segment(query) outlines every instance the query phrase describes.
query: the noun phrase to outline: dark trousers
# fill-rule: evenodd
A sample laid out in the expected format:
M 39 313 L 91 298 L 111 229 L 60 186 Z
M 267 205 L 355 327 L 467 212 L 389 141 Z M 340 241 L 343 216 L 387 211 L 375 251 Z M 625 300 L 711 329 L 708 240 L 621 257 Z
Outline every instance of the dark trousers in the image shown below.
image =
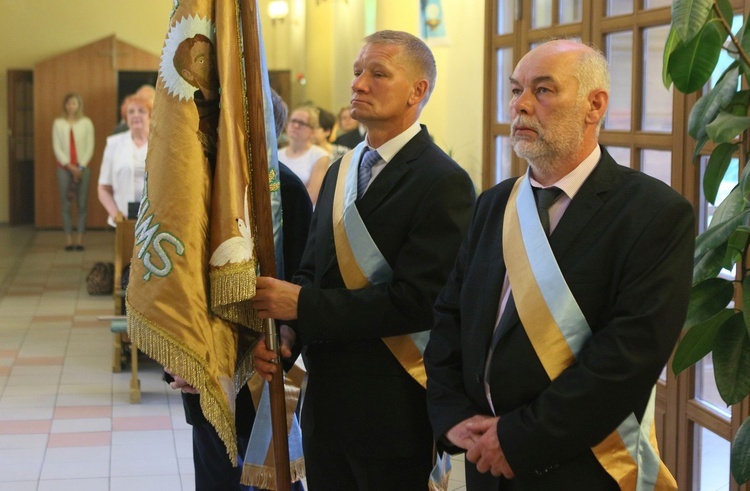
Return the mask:
M 410 491 L 427 490 L 429 476 L 432 466 L 429 450 L 410 457 L 377 458 L 342 449 L 335 438 L 317 431 L 314 438 L 303 438 L 308 490 L 313 491 Z M 367 449 L 367 442 L 362 442 L 363 448 Z
M 240 485 L 240 479 L 242 471 L 242 459 L 244 458 L 255 413 L 249 391 L 245 385 L 238 395 L 236 401 L 236 422 L 238 442 L 238 467 L 233 467 L 228 455 L 224 444 L 215 429 L 205 418 L 200 407 L 200 396 L 196 394 L 181 393 L 187 421 L 192 427 L 193 445 L 193 456 L 196 491 L 247 491 L 249 487 Z
M 63 221 L 63 230 L 66 235 L 70 235 L 73 229 L 72 208 L 72 201 L 68 199 L 67 193 L 69 184 L 72 180 L 72 174 L 68 171 L 57 166 L 57 174 L 60 203 Z M 87 217 L 87 206 L 90 176 L 90 169 L 87 167 L 83 167 L 81 179 L 77 185 L 75 198 L 77 211 L 76 228 L 78 234 L 83 235 L 85 232 Z
M 208 422 L 193 425 L 192 429 L 193 441 L 193 458 L 195 473 L 195 485 L 196 491 L 232 491 L 249 490 L 250 488 L 239 483 L 242 471 L 242 462 L 241 458 L 237 467 L 233 467 L 226 452 L 226 448 L 216 431 Z M 244 458 L 245 443 L 244 448 L 240 450 L 240 456 Z
M 240 484 L 243 461 L 246 452 L 255 415 L 255 411 L 248 387 L 244 386 L 238 394 L 236 401 L 236 414 L 235 421 L 238 439 L 238 467 L 233 467 L 226 452 L 226 448 L 215 429 L 205 418 L 200 407 L 199 395 L 182 393 L 187 422 L 192 425 L 193 447 L 193 458 L 195 474 L 195 491 L 263 491 L 253 486 L 245 486 Z M 301 482 L 296 482 L 292 484 L 292 491 L 305 491 Z

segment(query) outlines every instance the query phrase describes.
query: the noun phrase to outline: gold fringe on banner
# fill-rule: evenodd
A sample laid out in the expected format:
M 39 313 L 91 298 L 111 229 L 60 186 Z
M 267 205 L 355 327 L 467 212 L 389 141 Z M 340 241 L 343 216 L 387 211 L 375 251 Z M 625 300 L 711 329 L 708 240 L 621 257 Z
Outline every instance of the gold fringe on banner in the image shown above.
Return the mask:
M 248 464 L 244 464 L 242 474 L 241 481 L 244 485 L 253 486 L 271 491 L 275 491 L 275 473 L 271 467 Z M 297 482 L 305 477 L 305 462 L 303 457 L 290 462 L 290 466 L 292 482 Z
M 248 382 L 255 372 L 253 365 L 253 356 L 251 352 L 245 352 L 237 362 L 235 374 L 235 386 L 240 387 Z M 256 333 L 251 332 L 247 333 L 251 335 L 255 334 L 256 338 L 260 336 Z
M 255 260 L 254 259 L 249 267 L 247 263 L 232 264 L 216 268 L 211 268 L 209 274 L 211 290 L 210 297 L 212 311 L 224 319 L 250 327 L 257 331 L 261 330 L 261 323 L 255 314 L 250 301 L 256 294 Z
M 231 413 L 223 410 L 227 405 L 220 402 L 227 399 L 226 391 L 215 385 L 205 383 L 211 379 L 204 361 L 200 356 L 172 337 L 168 332 L 139 313 L 132 305 L 128 302 L 128 334 L 138 341 L 137 345 L 139 349 L 164 366 L 177 373 L 201 393 L 200 400 L 201 408 L 205 417 L 216 430 L 219 436 L 226 447 L 228 455 L 234 466 L 238 465 L 237 456 L 238 452 L 234 413 L 234 398 L 229 398 Z

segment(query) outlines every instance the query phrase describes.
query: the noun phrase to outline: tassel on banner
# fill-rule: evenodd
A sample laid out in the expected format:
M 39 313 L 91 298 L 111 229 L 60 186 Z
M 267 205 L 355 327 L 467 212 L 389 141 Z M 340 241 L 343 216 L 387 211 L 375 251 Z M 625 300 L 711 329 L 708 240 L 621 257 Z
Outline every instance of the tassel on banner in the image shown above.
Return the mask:
M 450 472 L 451 474 L 451 463 L 450 454 L 443 452 L 438 455 L 437 461 L 435 466 L 431 472 L 429 480 L 429 491 L 448 491 Z

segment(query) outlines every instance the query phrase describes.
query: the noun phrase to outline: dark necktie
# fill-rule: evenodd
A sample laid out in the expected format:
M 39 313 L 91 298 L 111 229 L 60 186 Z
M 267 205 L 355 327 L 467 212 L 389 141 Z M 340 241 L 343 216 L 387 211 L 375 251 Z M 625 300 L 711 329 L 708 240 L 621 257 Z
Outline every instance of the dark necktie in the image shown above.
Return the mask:
M 369 149 L 363 155 L 358 171 L 358 192 L 357 197 L 361 198 L 368 186 L 372 173 L 372 166 L 380 160 L 380 156 L 376 150 L 367 148 Z
M 556 187 L 544 188 L 538 188 L 534 187 L 533 189 L 540 221 L 544 230 L 546 235 L 550 236 L 550 222 L 549 209 L 556 200 L 558 199 L 562 192 L 562 190 Z

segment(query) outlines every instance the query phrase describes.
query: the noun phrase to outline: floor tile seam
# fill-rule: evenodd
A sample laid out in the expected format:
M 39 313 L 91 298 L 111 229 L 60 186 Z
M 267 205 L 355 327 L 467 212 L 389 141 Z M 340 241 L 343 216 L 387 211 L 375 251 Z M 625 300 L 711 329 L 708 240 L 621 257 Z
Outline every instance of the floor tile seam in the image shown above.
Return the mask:
M 38 232 L 35 231 L 30 234 L 25 244 L 16 248 L 17 252 L 15 259 L 11 264 L 6 275 L 0 280 L 0 301 L 4 298 L 10 285 L 11 279 L 15 279 L 18 275 L 18 273 L 23 263 L 23 258 L 25 258 L 29 251 L 29 244 L 35 241 Z

